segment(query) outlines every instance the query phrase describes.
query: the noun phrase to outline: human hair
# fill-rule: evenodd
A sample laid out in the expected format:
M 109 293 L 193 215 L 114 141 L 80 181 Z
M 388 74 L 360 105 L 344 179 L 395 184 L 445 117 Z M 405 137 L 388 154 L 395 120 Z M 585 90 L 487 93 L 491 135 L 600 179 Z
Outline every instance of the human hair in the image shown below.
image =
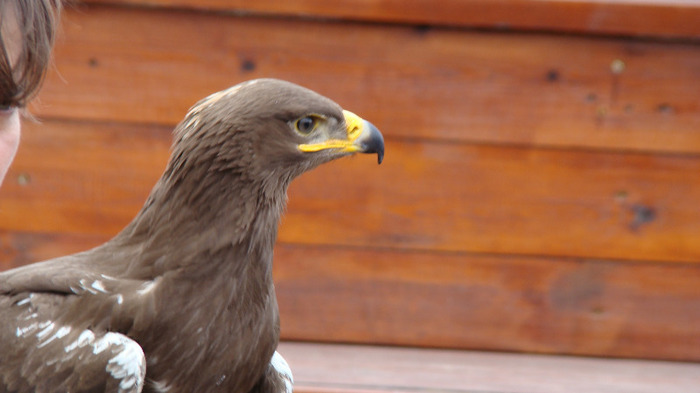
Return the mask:
M 61 0 L 0 0 L 0 108 L 7 107 L 24 107 L 31 98 L 38 92 L 50 63 L 52 49 L 61 6 Z

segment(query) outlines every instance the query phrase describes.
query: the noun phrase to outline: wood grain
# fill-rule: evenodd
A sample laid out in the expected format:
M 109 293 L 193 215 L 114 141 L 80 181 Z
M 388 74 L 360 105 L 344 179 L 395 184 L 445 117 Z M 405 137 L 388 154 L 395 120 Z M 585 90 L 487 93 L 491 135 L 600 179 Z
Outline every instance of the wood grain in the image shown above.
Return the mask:
M 492 253 L 567 256 L 589 258 L 697 262 L 700 258 L 700 212 L 696 202 L 700 196 L 700 160 L 696 157 L 685 157 L 466 145 L 388 140 L 385 162 L 377 169 L 372 161 L 360 157 L 327 165 L 303 176 L 290 186 L 290 203 L 280 233 L 281 241 L 312 244 L 338 244 L 355 246 Z
M 624 392 L 645 393 L 667 392 L 686 393 L 696 392 L 700 366 L 696 364 L 605 359 L 591 359 L 551 356 L 397 348 L 349 345 L 332 345 L 283 342 L 279 348 L 280 352 L 289 362 L 294 371 L 295 391 L 312 393 L 333 392 L 450 392 L 550 393 L 577 392 L 618 393 Z
M 302 176 L 291 185 L 288 211 L 281 226 L 279 240 L 291 243 L 493 253 L 564 256 L 588 258 L 684 262 L 700 261 L 700 210 L 696 209 L 700 194 L 700 157 L 674 156 L 520 148 L 410 141 L 388 139 L 385 163 L 378 167 L 372 157 L 359 156 L 326 165 Z M 22 146 L 0 194 L 0 229 L 13 231 L 113 235 L 123 228 L 139 210 L 166 164 L 170 135 L 166 128 L 127 125 L 49 121 L 25 130 Z
M 373 392 L 440 392 L 559 393 L 584 392 L 607 393 L 655 393 L 659 392 L 692 393 L 697 392 L 697 381 L 700 376 L 700 365 L 682 363 L 603 359 L 594 359 L 516 354 L 507 354 L 347 345 L 331 345 L 284 342 L 279 347 L 280 352 L 290 363 L 295 379 L 295 391 L 306 393 Z
M 409 27 L 247 17 L 150 9 L 94 7 L 64 13 L 64 36 L 56 49 L 56 73 L 50 74 L 34 112 L 44 117 L 175 125 L 189 107 L 204 96 L 241 81 L 258 77 L 276 77 L 300 83 L 335 99 L 338 103 L 374 122 L 387 136 L 550 147 L 700 153 L 700 101 L 697 96 L 700 89 L 700 51 L 697 44 L 669 43 L 533 34 L 520 35 L 444 29 L 415 29 Z
M 287 340 L 322 341 L 566 354 L 700 361 L 700 307 L 700 267 L 696 264 L 662 264 L 450 253 L 347 248 L 280 243 L 276 246 L 274 273 L 282 320 L 282 337 Z M 23 233 L 2 231 L 0 237 L 0 269 L 7 269 L 24 263 L 88 249 L 103 242 L 107 237 L 94 235 Z
M 0 192 L 0 226 L 4 229 L 50 233 L 74 233 L 96 235 L 114 235 L 130 221 L 140 209 L 167 162 L 171 137 L 168 128 L 118 124 L 72 122 L 50 122 L 38 124 L 25 122 L 20 149 Z
M 696 264 L 672 265 L 580 260 L 475 255 L 458 253 L 406 252 L 387 250 L 349 249 L 281 244 L 276 248 L 275 279 L 280 307 L 283 337 L 292 340 L 324 340 L 342 342 L 424 346 L 588 355 L 670 359 L 700 361 L 700 285 L 700 266 Z
M 71 234 L 58 232 L 52 233 L 45 233 L 10 231 L 0 230 L 0 271 L 6 270 L 30 263 L 49 259 L 88 250 L 101 244 L 110 239 L 111 236 L 84 234 Z
M 270 15 L 290 15 L 306 17 L 333 18 L 395 23 L 478 27 L 508 30 L 545 30 L 566 32 L 674 37 L 700 37 L 700 5 L 694 0 L 676 0 L 672 1 L 652 0 L 633 1 L 625 0 L 584 0 L 580 1 L 548 0 L 441 0 L 436 7 L 436 1 L 426 0 L 353 0 L 330 1 L 316 0 L 294 0 L 290 1 L 260 0 L 254 2 L 242 0 L 86 0 L 91 3 L 110 3 L 173 7 L 181 7 L 244 13 L 258 13 Z

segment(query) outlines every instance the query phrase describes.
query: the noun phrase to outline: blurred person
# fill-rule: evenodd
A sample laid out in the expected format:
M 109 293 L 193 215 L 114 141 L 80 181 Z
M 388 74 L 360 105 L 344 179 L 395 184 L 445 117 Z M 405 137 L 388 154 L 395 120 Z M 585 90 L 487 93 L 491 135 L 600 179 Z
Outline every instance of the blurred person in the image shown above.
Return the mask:
M 38 91 L 42 83 L 51 58 L 51 50 L 53 46 L 58 14 L 60 10 L 60 0 L 0 0 L 0 186 L 18 149 L 20 137 L 20 114 L 30 100 Z

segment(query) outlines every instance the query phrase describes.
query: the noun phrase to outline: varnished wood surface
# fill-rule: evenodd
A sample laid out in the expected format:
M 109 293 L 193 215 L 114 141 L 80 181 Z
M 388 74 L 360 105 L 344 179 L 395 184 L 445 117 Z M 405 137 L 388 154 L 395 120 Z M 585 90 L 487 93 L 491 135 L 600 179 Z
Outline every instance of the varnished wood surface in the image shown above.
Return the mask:
M 20 149 L 0 192 L 0 225 L 2 229 L 49 233 L 70 233 L 113 236 L 128 223 L 140 209 L 154 184 L 159 178 L 167 162 L 171 140 L 170 128 L 159 127 L 69 121 L 65 122 L 44 121 L 40 124 L 25 122 Z
M 25 123 L 20 151 L 0 192 L 0 267 L 5 268 L 91 248 L 118 232 L 137 212 L 167 162 L 171 128 L 199 98 L 248 78 L 271 76 L 295 81 L 321 92 L 376 124 L 386 134 L 387 160 L 378 168 L 373 157 L 359 156 L 325 166 L 298 179 L 290 190 L 290 205 L 281 227 L 275 269 L 284 338 L 293 339 L 670 359 L 700 361 L 700 209 L 700 100 L 700 48 L 698 44 L 595 37 L 499 33 L 450 28 L 279 18 L 189 10 L 173 4 L 163 8 L 89 6 L 66 10 L 53 71 L 32 110 L 44 121 L 40 124 Z
M 679 363 L 531 355 L 427 350 L 362 346 L 326 345 L 282 342 L 279 351 L 289 362 L 295 376 L 295 391 L 303 393 L 417 392 L 506 393 L 656 393 L 661 392 L 696 393 L 700 376 L 700 365 Z
M 359 156 L 326 165 L 297 179 L 289 190 L 290 201 L 278 238 L 288 243 L 404 249 L 577 257 L 584 258 L 687 262 L 700 261 L 700 210 L 696 207 L 700 196 L 700 157 L 555 150 L 388 139 L 385 163 L 378 167 L 373 157 Z M 0 195 L 0 229 L 11 231 L 83 233 L 113 235 L 123 228 L 141 207 L 167 161 L 170 133 L 167 128 L 126 125 L 48 121 L 26 127 L 21 149 Z
M 485 33 L 447 29 L 415 29 L 409 27 L 237 17 L 203 13 L 94 7 L 64 14 L 64 36 L 56 50 L 56 72 L 50 75 L 34 110 L 39 116 L 173 125 L 179 121 L 190 106 L 203 97 L 241 81 L 258 77 L 276 77 L 293 81 L 332 97 L 346 108 L 374 122 L 388 137 L 434 139 L 467 142 L 662 152 L 700 153 L 700 108 L 699 45 L 530 34 Z
M 275 277 L 282 316 L 282 330 L 286 339 L 313 341 L 317 336 L 341 342 L 511 350 L 529 352 L 672 359 L 700 361 L 695 349 L 700 345 L 700 287 L 700 267 L 696 264 L 668 265 L 605 261 L 596 261 L 424 252 L 342 249 L 281 244 L 276 249 Z
M 664 264 L 490 255 L 309 246 L 281 242 L 276 246 L 274 272 L 282 323 L 282 339 L 291 340 L 344 342 L 586 355 L 682 360 L 699 362 L 700 290 L 700 266 L 696 264 Z M 108 236 L 59 233 L 50 234 L 1 231 L 0 236 L 0 269 L 18 266 L 28 260 L 38 260 L 88 249 L 107 240 Z
M 255 1 L 233 0 L 85 0 L 94 3 L 115 3 L 120 4 L 155 5 L 165 7 L 181 7 L 244 13 L 256 13 L 274 15 L 365 20 L 379 22 L 478 27 L 505 29 L 550 30 L 567 32 L 698 38 L 700 34 L 700 4 L 694 0 L 642 0 L 638 1 L 620 0 L 585 0 L 577 1 L 555 0 L 401 0 L 349 0 L 335 1 L 313 0 L 292 0 L 288 1 L 262 0 Z

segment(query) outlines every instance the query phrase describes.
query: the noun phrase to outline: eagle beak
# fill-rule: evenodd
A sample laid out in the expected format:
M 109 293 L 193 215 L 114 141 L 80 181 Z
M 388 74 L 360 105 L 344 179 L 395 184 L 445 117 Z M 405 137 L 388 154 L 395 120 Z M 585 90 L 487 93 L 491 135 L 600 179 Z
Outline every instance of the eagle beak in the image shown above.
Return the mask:
M 355 151 L 363 153 L 376 153 L 378 157 L 378 164 L 382 164 L 384 153 L 384 142 L 382 134 L 374 125 L 351 112 L 344 110 L 343 112 L 345 119 L 347 128 L 348 140 L 352 142 L 352 146 L 356 149 Z
M 347 136 L 347 140 L 339 140 L 335 139 L 313 144 L 302 144 L 298 146 L 301 151 L 306 152 L 314 152 L 329 149 L 338 149 L 343 152 L 352 153 L 360 153 L 377 154 L 379 165 L 383 161 L 384 153 L 384 142 L 382 134 L 374 125 L 351 112 L 343 110 L 343 114 L 345 118 Z

